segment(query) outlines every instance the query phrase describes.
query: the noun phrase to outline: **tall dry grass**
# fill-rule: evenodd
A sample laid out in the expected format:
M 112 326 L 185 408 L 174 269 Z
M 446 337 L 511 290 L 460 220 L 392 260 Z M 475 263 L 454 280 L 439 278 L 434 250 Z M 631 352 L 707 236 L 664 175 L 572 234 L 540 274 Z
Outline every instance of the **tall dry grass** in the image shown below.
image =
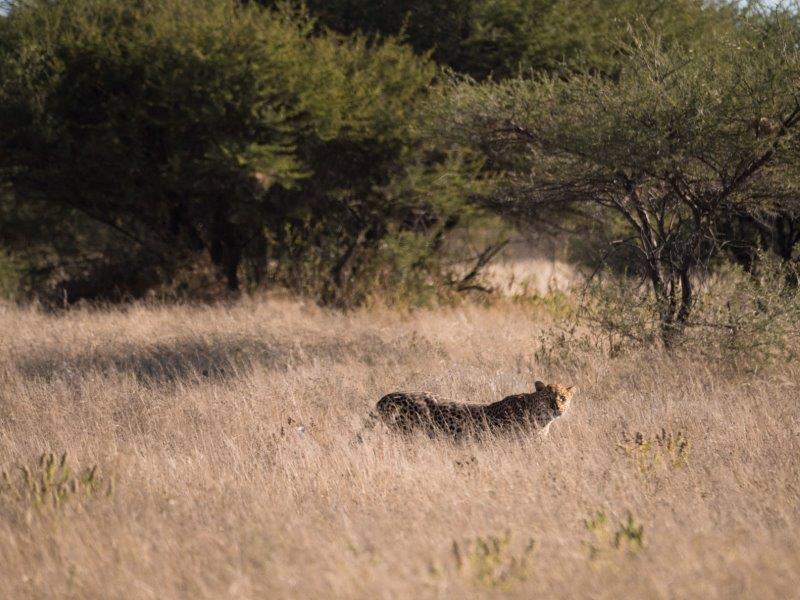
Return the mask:
M 689 358 L 671 358 L 655 352 L 615 358 L 582 355 L 555 365 L 536 364 L 537 339 L 548 318 L 516 306 L 468 307 L 403 315 L 378 311 L 334 314 L 285 299 L 220 307 L 139 307 L 110 311 L 77 310 L 58 317 L 7 307 L 0 315 L 0 467 L 8 471 L 8 481 L 0 484 L 0 598 L 451 598 L 508 595 L 512 597 L 783 598 L 796 596 L 800 578 L 800 364 L 788 364 L 751 376 Z M 530 388 L 536 378 L 580 386 L 572 411 L 553 426 L 547 439 L 502 439 L 457 445 L 441 440 L 399 438 L 379 429 L 364 429 L 362 419 L 382 394 L 397 389 L 427 389 L 460 399 L 483 402 Z M 41 452 L 67 450 L 71 474 L 55 474 L 36 462 Z M 92 482 L 84 469 L 98 465 Z M 31 469 L 28 485 L 19 466 Z

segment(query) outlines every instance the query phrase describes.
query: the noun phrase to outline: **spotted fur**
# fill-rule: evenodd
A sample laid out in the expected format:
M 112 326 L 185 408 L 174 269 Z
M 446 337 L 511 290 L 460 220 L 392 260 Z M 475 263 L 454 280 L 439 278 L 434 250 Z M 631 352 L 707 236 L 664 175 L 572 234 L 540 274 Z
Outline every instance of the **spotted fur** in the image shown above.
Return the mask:
M 575 391 L 575 387 L 566 387 L 556 384 L 547 385 L 537 380 L 534 392 L 509 396 L 492 404 L 476 405 L 448 402 L 436 395 L 425 392 L 408 393 L 397 392 L 386 395 L 378 401 L 376 408 L 379 418 L 390 427 L 403 432 L 421 430 L 430 434 L 443 433 L 458 437 L 488 431 L 493 432 L 524 428 L 547 433 L 551 423 L 567 411 Z

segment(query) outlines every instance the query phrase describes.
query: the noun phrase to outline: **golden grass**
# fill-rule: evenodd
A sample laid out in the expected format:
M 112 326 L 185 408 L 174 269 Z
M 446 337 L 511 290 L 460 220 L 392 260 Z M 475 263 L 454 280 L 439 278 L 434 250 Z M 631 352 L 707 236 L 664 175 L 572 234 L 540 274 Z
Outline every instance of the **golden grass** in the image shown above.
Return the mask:
M 0 483 L 0 598 L 451 598 L 508 595 L 513 597 L 674 598 L 791 597 L 800 586 L 800 364 L 791 364 L 753 376 L 693 360 L 650 353 L 612 359 L 580 357 L 561 365 L 537 365 L 534 356 L 546 317 L 508 306 L 422 311 L 406 317 L 386 311 L 330 313 L 292 301 L 272 299 L 219 307 L 137 307 L 115 311 L 75 311 L 59 317 L 7 307 L 0 315 L 0 467 L 9 472 L 9 483 Z M 554 424 L 547 439 L 501 439 L 459 445 L 440 440 L 398 438 L 381 429 L 363 430 L 362 419 L 382 394 L 399 389 L 426 389 L 456 398 L 484 402 L 529 389 L 536 378 L 580 386 L 570 414 Z M 46 494 L 40 503 L 22 483 L 21 465 L 40 473 L 36 460 L 43 451 L 66 452 L 76 480 L 95 463 L 98 483 L 81 483 L 54 508 Z

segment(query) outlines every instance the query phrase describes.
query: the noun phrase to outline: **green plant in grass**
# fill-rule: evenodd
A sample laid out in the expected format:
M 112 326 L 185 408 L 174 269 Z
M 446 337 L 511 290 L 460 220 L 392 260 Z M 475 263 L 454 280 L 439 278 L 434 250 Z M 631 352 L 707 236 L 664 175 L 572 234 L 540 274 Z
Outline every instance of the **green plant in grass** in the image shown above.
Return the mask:
M 641 523 L 637 523 L 629 511 L 625 521 L 620 523 L 614 537 L 614 547 L 618 549 L 624 549 L 628 551 L 634 552 L 643 548 L 644 542 L 644 527 Z
M 632 436 L 624 432 L 618 446 L 633 463 L 642 476 L 651 476 L 659 470 L 675 469 L 685 467 L 688 463 L 690 447 L 690 442 L 683 432 L 679 431 L 675 433 L 662 428 L 659 433 L 651 437 L 647 436 L 641 432 L 637 432 Z
M 73 471 L 67 461 L 67 452 L 63 452 L 59 458 L 51 452 L 42 454 L 33 468 L 23 465 L 17 465 L 15 470 L 19 474 L 15 476 L 4 470 L 0 476 L 0 500 L 4 503 L 15 503 L 26 508 L 47 509 L 59 510 L 68 504 L 78 502 L 100 494 L 110 495 L 113 491 L 113 485 L 110 479 L 101 478 L 96 465 Z
M 508 589 L 516 582 L 527 580 L 529 572 L 529 560 L 534 550 L 535 544 L 533 538 L 529 539 L 527 544 L 520 552 L 514 552 L 511 546 L 511 533 L 507 531 L 500 535 L 481 536 L 461 543 L 454 541 L 452 550 L 459 571 L 484 587 L 504 590 Z
M 584 520 L 584 526 L 591 536 L 589 541 L 583 542 L 588 551 L 589 559 L 593 560 L 609 555 L 614 552 L 622 552 L 633 554 L 644 548 L 644 526 L 635 519 L 630 511 L 627 512 L 625 520 L 618 523 L 615 529 L 612 529 L 610 520 L 604 511 L 596 511 L 594 514 Z

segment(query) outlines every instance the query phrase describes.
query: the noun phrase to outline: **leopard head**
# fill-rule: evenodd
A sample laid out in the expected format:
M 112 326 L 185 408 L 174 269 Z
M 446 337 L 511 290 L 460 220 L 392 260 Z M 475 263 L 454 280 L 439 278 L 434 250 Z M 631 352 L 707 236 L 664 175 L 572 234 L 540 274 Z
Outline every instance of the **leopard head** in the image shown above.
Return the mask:
M 564 414 L 569 408 L 572 399 L 577 390 L 575 386 L 566 387 L 558 384 L 552 384 L 546 385 L 538 380 L 535 385 L 537 391 L 546 393 L 550 400 L 550 405 L 553 411 L 559 416 Z

